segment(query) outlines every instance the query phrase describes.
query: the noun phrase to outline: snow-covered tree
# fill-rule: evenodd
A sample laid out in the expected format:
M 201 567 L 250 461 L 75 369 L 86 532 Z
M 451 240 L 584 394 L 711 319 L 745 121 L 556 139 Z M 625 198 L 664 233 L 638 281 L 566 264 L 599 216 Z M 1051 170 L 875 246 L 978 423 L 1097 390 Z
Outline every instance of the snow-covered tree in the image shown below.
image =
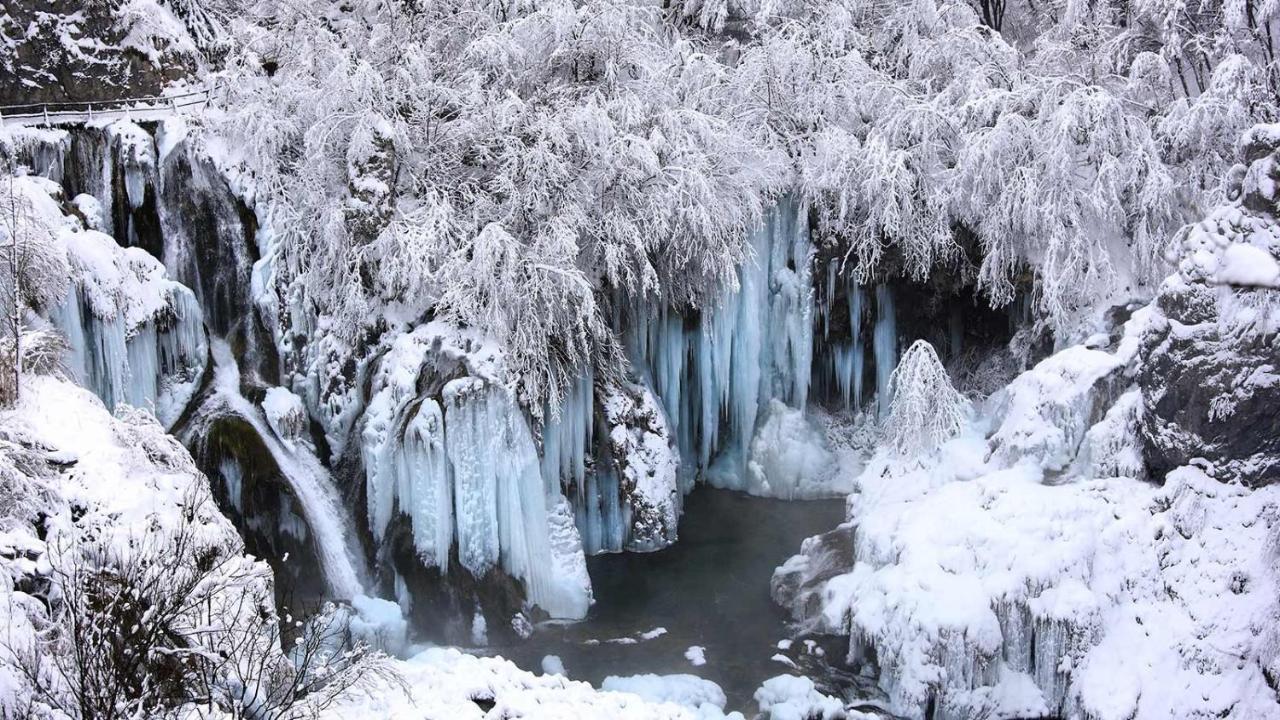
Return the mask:
M 883 422 L 884 441 L 903 458 L 912 458 L 929 453 L 959 433 L 967 419 L 968 401 L 954 388 L 946 371 L 931 344 L 924 340 L 916 340 L 905 352 L 891 376 L 889 387 L 891 395 L 888 413 Z
M 3 268 L 0 272 L 0 302 L 3 306 L 3 330 L 0 334 L 0 360 L 3 364 L 3 377 L 0 381 L 0 405 L 9 406 L 17 401 L 26 359 L 34 361 L 46 371 L 57 362 L 49 354 L 64 344 L 46 330 L 26 327 L 26 316 L 30 308 L 47 308 L 60 301 L 66 290 L 68 272 L 65 253 L 54 237 L 59 219 L 39 217 L 28 193 L 28 184 L 17 182 L 17 175 L 26 170 L 17 165 L 12 146 L 0 138 L 0 226 L 0 256 L 3 260 Z

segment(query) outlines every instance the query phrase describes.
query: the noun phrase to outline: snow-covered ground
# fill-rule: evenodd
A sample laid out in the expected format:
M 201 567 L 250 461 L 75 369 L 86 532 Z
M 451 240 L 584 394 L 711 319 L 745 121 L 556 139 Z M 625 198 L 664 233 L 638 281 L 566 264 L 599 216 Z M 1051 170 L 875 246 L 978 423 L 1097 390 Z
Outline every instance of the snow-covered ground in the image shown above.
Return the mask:
M 103 644 L 86 644 L 98 637 L 91 631 L 64 637 L 67 613 L 87 612 L 79 593 L 103 592 L 81 584 L 105 563 L 120 574 L 120 581 L 172 583 L 175 589 L 207 567 L 214 568 L 186 600 L 193 604 L 167 621 L 166 629 L 210 652 L 224 650 L 233 643 L 257 644 L 252 618 L 259 602 L 271 602 L 271 573 L 266 564 L 245 555 L 239 534 L 212 502 L 206 478 L 198 471 L 186 450 L 147 414 L 131 410 L 115 419 L 91 392 L 50 376 L 26 378 L 17 408 L 0 414 L 0 595 L 0 624 L 7 628 L 0 646 L 0 713 L 9 717 L 61 717 L 53 709 L 68 706 L 68 693 L 104 676 L 76 672 L 86 666 L 68 641 L 85 643 L 79 651 L 102 652 Z M 131 589 L 140 604 L 150 600 L 152 588 L 140 585 Z M 136 640 L 139 627 L 114 629 Z M 149 574 L 152 564 L 164 570 L 159 578 Z M 44 688 L 38 691 L 31 678 L 39 677 Z M 88 688 L 90 692 L 110 692 L 112 688 Z
M 532 720 L 628 720 L 745 720 L 741 712 L 724 712 L 725 695 L 716 684 L 693 675 L 646 675 L 606 678 L 600 690 L 550 671 L 536 676 L 501 658 L 484 658 L 467 655 L 456 649 L 434 647 L 396 664 L 401 681 L 372 686 L 342 698 L 320 716 L 325 720 L 365 717 L 404 720 L 435 716 L 461 720 L 515 716 Z M 819 693 L 808 679 L 793 676 L 779 676 L 766 681 L 757 694 L 764 720 L 861 720 L 872 716 L 843 710 L 841 701 Z

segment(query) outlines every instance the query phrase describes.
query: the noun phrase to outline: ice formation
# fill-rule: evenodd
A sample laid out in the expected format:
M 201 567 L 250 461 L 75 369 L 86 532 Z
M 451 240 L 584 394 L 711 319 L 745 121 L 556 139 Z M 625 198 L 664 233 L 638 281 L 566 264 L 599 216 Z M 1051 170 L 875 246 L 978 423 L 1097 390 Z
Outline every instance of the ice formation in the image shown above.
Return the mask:
M 153 411 L 166 426 L 171 425 L 183 410 L 202 377 L 207 361 L 207 345 L 201 310 L 190 290 L 168 279 L 160 263 L 139 249 L 121 249 L 109 235 L 83 227 L 78 220 L 64 215 L 50 192 L 57 191 L 39 178 L 16 179 L 14 189 L 30 202 L 32 212 L 25 218 L 66 257 L 70 272 L 68 291 L 58 304 L 45 309 L 51 322 L 66 336 L 72 349 L 66 365 L 74 378 L 97 394 L 110 409 L 125 404 Z
M 468 349 L 483 344 L 446 325 L 429 323 L 397 337 L 374 371 L 372 396 L 365 413 L 361 446 L 365 467 L 369 520 L 376 540 L 381 540 L 396 511 L 408 517 L 418 558 L 424 565 L 445 570 L 454 544 L 462 567 L 478 579 L 497 567 L 524 583 L 528 600 L 555 617 L 582 618 L 591 601 L 581 541 L 570 508 L 558 485 L 544 481 L 543 468 L 526 418 L 508 390 L 497 380 L 502 371 L 496 359 Z M 422 395 L 419 382 L 434 384 L 433 394 Z
M 830 496 L 841 491 L 848 492 L 847 478 L 836 477 L 837 467 L 835 456 L 829 448 L 824 433 L 801 411 L 787 406 L 778 399 L 770 401 L 753 440 L 747 467 L 747 492 L 758 495 L 794 499 Z
M 813 253 L 806 209 L 793 197 L 782 198 L 750 238 L 753 255 L 740 269 L 738 290 L 727 295 L 719 306 L 703 312 L 693 327 L 673 311 L 638 308 L 631 313 L 627 345 L 634 365 L 643 370 L 663 405 L 685 464 L 681 477 L 685 492 L 699 475 L 715 486 L 741 490 L 763 487 L 750 481 L 746 469 L 757 424 L 773 399 L 803 411 L 807 404 L 811 380 L 815 302 L 812 277 Z M 776 483 L 773 491 L 790 494 L 791 490 Z

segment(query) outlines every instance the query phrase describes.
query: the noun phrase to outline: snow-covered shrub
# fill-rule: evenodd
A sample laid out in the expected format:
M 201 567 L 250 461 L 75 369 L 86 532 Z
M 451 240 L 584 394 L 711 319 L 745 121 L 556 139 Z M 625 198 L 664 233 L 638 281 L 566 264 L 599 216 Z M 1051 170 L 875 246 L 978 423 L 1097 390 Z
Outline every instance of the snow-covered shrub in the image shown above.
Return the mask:
M 888 414 L 883 423 L 885 439 L 903 458 L 910 458 L 929 453 L 959 433 L 967 419 L 968 401 L 952 385 L 948 374 L 931 344 L 924 340 L 916 340 L 904 353 L 890 380 L 891 397 Z
M 11 407 L 17 399 L 19 375 L 24 373 L 63 376 L 67 373 L 65 359 L 70 350 L 66 337 L 56 330 L 47 328 L 30 329 L 25 327 L 21 331 L 21 337 L 18 347 L 21 357 L 15 359 L 15 348 L 11 337 L 0 338 L 0 367 L 5 369 L 0 375 L 0 407 Z M 20 372 L 13 372 L 14 367 L 19 368 Z

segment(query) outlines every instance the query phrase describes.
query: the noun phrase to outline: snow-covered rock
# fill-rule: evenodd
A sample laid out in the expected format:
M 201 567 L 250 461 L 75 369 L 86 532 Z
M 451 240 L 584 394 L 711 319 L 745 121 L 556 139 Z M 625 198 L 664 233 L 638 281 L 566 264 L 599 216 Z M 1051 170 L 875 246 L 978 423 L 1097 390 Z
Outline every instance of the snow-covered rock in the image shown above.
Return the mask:
M 770 720 L 858 720 L 866 716 L 861 713 L 847 713 L 841 701 L 818 692 L 812 680 L 806 677 L 791 675 L 779 675 L 765 681 L 755 693 L 754 697 L 762 713 Z
M 722 710 L 726 703 L 726 697 L 722 689 L 714 682 L 689 674 L 656 675 L 651 673 L 624 677 L 612 676 L 606 677 L 600 685 L 603 690 L 633 693 L 649 701 L 657 703 L 669 702 L 694 708 L 709 705 Z
M 1258 126 L 1241 141 L 1242 162 L 1227 176 L 1227 201 L 1200 222 L 1183 229 L 1175 248 L 1180 256 L 1179 273 L 1167 279 L 1160 287 L 1152 326 L 1142 339 L 1141 389 L 1145 459 L 1154 472 L 1164 472 L 1200 457 L 1214 464 L 1219 477 L 1257 485 L 1280 480 L 1280 434 L 1259 430 L 1274 425 L 1280 394 L 1280 298 L 1276 258 L 1280 256 L 1280 197 L 1275 180 L 1280 143 L 1276 126 Z
M 629 550 L 657 550 L 676 541 L 681 500 L 678 478 L 680 459 L 664 413 L 657 399 L 647 386 L 640 384 L 611 386 L 605 391 L 601 402 L 608 433 L 608 449 L 625 519 L 621 530 L 625 535 L 623 547 Z

